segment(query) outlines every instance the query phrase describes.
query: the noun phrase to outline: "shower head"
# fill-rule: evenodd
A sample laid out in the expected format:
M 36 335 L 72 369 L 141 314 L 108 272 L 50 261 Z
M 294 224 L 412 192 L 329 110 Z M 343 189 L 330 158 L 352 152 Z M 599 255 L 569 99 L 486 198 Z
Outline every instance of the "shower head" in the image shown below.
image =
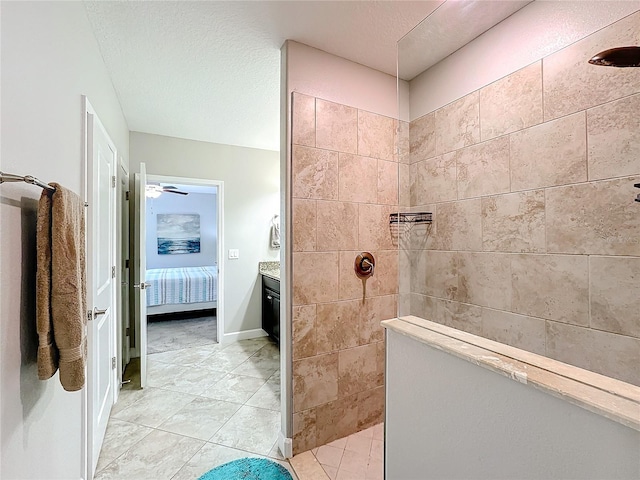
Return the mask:
M 623 67 L 640 67 L 640 46 L 631 46 L 627 47 L 619 47 L 606 50 L 599 53 L 589 60 L 590 64 L 602 66 Z

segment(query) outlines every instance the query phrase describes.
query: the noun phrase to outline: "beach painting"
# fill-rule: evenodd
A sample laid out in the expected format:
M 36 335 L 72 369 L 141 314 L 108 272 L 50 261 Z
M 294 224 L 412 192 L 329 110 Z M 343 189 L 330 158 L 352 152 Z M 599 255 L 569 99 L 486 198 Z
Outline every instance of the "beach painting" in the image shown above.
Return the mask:
M 200 253 L 200 214 L 157 214 L 157 231 L 158 255 Z

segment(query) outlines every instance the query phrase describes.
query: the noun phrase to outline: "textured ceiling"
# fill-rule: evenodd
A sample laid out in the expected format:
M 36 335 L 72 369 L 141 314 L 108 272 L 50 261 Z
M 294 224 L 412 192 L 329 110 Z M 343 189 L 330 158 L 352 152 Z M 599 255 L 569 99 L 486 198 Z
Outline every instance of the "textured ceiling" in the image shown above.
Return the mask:
M 279 150 L 280 47 L 287 38 L 297 41 L 393 75 L 396 71 L 396 42 L 430 13 L 443 1 L 205 1 L 201 2 L 127 1 L 86 1 L 86 10 L 129 126 L 130 130 L 204 141 L 272 150 Z

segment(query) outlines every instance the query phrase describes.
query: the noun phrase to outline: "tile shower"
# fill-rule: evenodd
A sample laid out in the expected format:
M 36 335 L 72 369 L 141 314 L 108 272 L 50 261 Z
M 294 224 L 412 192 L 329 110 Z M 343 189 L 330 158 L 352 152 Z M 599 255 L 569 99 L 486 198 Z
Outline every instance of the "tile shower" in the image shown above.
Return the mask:
M 403 126 L 408 155 L 400 155 L 401 204 L 413 211 L 433 211 L 434 220 L 428 231 L 415 229 L 401 241 L 400 270 L 411 274 L 401 279 L 400 314 L 409 313 L 635 384 L 640 386 L 640 237 L 640 207 L 632 184 L 640 182 L 640 69 L 620 69 L 590 66 L 586 60 L 607 47 L 640 44 L 640 11 L 561 50 Z
M 395 154 L 396 120 L 351 107 L 296 93 L 293 97 L 292 141 L 293 345 L 293 449 L 295 454 L 317 447 L 380 423 L 383 419 L 384 403 L 384 335 L 379 321 L 396 316 L 398 284 L 398 252 L 392 241 L 388 225 L 389 214 L 398 210 L 398 160 Z M 354 274 L 354 258 L 363 251 L 372 252 L 376 260 L 375 275 L 366 281 L 366 296 L 363 301 L 363 283 Z

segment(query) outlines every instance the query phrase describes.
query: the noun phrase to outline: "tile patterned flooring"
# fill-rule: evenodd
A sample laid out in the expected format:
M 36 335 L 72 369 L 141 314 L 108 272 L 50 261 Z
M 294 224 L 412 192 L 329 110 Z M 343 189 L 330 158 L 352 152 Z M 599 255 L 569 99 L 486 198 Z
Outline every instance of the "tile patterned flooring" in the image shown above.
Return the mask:
M 375 426 L 307 452 L 302 453 L 291 459 L 291 463 L 297 473 L 300 480 L 380 480 L 384 479 L 383 464 L 383 455 L 384 423 Z
M 290 468 L 277 449 L 277 438 L 280 427 L 280 384 L 279 351 L 276 345 L 266 337 L 237 342 L 224 347 L 218 344 L 200 345 L 148 355 L 148 387 L 143 390 L 128 385 L 121 390 L 118 402 L 113 408 L 96 473 L 96 480 L 119 479 L 192 480 L 218 465 L 247 456 L 271 458 Z
M 149 317 L 148 328 L 148 353 L 150 354 L 198 346 L 210 345 L 216 343 L 217 338 L 217 320 L 216 316 L 203 316 L 197 313 L 182 313 L 169 316 L 163 315 L 164 319 L 158 320 L 152 320 L 153 317 Z

